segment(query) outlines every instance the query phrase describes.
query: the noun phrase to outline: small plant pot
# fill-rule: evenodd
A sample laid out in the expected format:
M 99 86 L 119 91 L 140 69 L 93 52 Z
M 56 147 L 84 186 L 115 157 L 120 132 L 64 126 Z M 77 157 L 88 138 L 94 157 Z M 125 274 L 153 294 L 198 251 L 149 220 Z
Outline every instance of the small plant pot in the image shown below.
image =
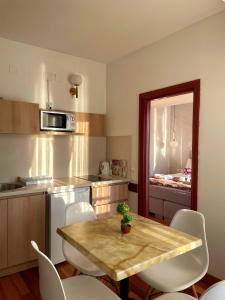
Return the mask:
M 131 225 L 129 224 L 121 224 L 121 231 L 124 235 L 125 234 L 129 233 L 131 229 Z

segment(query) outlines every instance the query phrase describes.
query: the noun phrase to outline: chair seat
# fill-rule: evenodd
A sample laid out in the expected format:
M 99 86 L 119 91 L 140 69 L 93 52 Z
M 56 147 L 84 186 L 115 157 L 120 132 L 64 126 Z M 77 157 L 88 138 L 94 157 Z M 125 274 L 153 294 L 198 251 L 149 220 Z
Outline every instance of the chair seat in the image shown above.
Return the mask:
M 138 276 L 148 284 L 158 290 L 169 293 L 181 291 L 191 286 L 198 281 L 205 275 L 206 271 L 197 261 L 194 256 L 191 256 L 187 253 L 174 258 L 156 265 L 146 270 L 139 273 Z
M 197 299 L 189 295 L 182 293 L 169 293 L 164 295 L 163 295 L 156 298 L 155 300 L 195 300 Z
M 69 300 L 75 299 L 84 300 L 98 300 L 102 299 L 109 300 L 119 300 L 120 298 L 108 288 L 103 284 L 95 278 L 83 275 L 72 277 L 65 279 L 62 280 L 63 287 L 66 295 L 66 299 Z
M 102 271 L 93 263 L 86 257 L 72 246 L 71 245 L 67 243 L 66 248 L 63 250 L 65 251 L 64 255 L 67 261 L 82 273 L 85 274 L 96 277 L 105 275 L 106 274 Z

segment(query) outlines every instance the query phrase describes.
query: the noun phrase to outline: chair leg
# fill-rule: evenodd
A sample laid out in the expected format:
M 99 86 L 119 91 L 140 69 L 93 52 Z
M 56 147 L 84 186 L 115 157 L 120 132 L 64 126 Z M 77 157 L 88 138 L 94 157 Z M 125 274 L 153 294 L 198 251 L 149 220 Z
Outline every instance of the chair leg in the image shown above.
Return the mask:
M 147 293 L 145 297 L 145 300 L 149 300 L 149 298 L 152 294 L 154 290 L 155 289 L 149 286 Z
M 76 276 L 81 274 L 82 273 L 78 270 L 74 268 L 74 270 L 72 276 Z
M 114 287 L 115 287 L 117 295 L 118 293 L 119 295 L 119 284 L 112 279 L 108 276 L 107 277 L 105 276 L 101 276 L 97 278 L 101 279 L 99 280 L 104 280 L 109 283 Z
M 198 295 L 196 290 L 195 285 L 192 285 L 192 290 L 194 297 L 198 299 Z
M 119 287 L 119 283 L 110 278 L 111 284 L 115 287 L 116 291 L 116 292 L 119 296 L 120 291 Z

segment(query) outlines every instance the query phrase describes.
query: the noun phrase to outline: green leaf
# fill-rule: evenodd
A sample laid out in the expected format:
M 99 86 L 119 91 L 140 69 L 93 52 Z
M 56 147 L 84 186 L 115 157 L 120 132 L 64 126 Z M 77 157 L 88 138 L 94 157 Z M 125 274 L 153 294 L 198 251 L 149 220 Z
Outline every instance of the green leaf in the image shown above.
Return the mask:
M 130 209 L 127 203 L 123 202 L 123 203 L 118 204 L 117 208 L 117 212 L 123 215 L 129 213 Z
M 123 216 L 122 223 L 125 224 L 130 224 L 128 223 L 132 222 L 133 218 L 132 216 L 128 214 L 124 214 Z

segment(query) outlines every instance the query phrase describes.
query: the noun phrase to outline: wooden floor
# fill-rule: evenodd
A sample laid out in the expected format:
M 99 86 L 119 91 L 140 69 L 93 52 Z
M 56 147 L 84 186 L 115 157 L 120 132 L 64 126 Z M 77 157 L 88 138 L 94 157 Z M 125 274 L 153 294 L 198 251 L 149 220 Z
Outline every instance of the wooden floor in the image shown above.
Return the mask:
M 40 300 L 39 286 L 38 275 L 38 268 L 33 268 L 31 269 L 0 278 L 0 300 Z M 140 300 L 144 299 L 147 291 L 147 285 L 136 276 L 132 276 L 130 279 L 130 294 L 129 296 L 136 300 Z M 66 262 L 57 266 L 57 269 L 62 279 L 72 276 L 74 272 L 74 268 Z M 199 295 L 208 287 L 204 283 L 200 282 L 196 287 Z M 114 289 L 108 282 L 106 276 L 106 281 L 103 277 L 102 282 L 107 285 L 111 288 Z M 186 291 L 186 292 L 191 294 L 191 291 Z

